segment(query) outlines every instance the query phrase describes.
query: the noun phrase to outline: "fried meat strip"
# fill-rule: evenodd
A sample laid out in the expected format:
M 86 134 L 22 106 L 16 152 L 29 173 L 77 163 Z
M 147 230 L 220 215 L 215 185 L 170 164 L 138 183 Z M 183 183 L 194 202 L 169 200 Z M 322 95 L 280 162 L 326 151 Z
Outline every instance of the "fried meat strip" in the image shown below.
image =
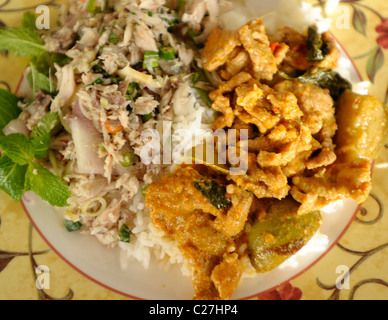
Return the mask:
M 245 49 L 248 53 L 251 59 L 254 78 L 258 80 L 272 80 L 274 75 L 278 71 L 275 59 L 270 47 L 270 43 L 266 34 L 265 28 L 263 22 L 259 19 L 251 21 L 239 29 L 239 33 L 240 39 Z
M 241 46 L 241 42 L 237 31 L 222 30 L 215 28 L 209 37 L 203 50 L 201 54 L 204 69 L 208 71 L 214 71 L 227 62 L 231 54 L 237 46 Z

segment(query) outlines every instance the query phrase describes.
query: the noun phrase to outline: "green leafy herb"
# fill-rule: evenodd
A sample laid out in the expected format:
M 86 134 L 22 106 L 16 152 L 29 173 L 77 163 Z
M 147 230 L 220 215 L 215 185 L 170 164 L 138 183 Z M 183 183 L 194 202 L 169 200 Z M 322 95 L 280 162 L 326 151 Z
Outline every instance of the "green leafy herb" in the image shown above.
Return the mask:
M 0 29 L 0 50 L 8 50 L 12 51 L 17 55 L 22 56 L 35 57 L 41 55 L 47 51 L 42 40 L 36 30 L 29 28 L 24 27 L 22 28 L 11 28 L 5 27 Z
M 127 225 L 125 224 L 124 224 L 120 227 L 119 232 L 119 241 L 125 242 L 126 243 L 130 243 L 131 231 Z
M 145 123 L 155 116 L 154 112 L 151 112 L 151 113 L 144 115 L 141 116 L 142 122 Z
M 42 159 L 46 157 L 49 148 L 51 137 L 51 132 L 59 123 L 59 117 L 58 113 L 54 112 L 47 112 L 38 123 L 30 135 L 31 140 L 34 146 L 34 154 L 38 159 Z
M 308 50 L 307 59 L 310 61 L 323 61 L 326 55 L 324 51 L 324 43 L 322 39 L 321 34 L 319 34 L 318 29 L 316 25 L 315 25 L 308 27 L 308 35 L 307 44 Z
M 24 166 L 19 165 L 11 160 L 10 158 L 4 155 L 0 159 L 0 188 L 10 195 L 15 201 L 20 201 L 24 191 L 25 178 L 27 167 L 27 165 L 22 165 Z
M 205 197 L 209 199 L 210 203 L 218 209 L 229 209 L 232 204 L 231 199 L 226 197 L 226 188 L 220 185 L 213 180 L 209 180 L 201 179 L 194 182 L 194 187 L 200 191 Z
M 87 4 L 86 9 L 89 13 L 95 14 L 100 13 L 102 12 L 101 8 L 96 5 L 96 0 L 89 0 Z
M 139 84 L 136 82 L 131 82 L 128 86 L 125 97 L 126 97 L 127 100 L 136 101 L 136 99 L 142 95 L 141 89 Z
M 334 71 L 327 69 L 321 69 L 313 72 L 308 72 L 300 76 L 295 78 L 288 75 L 284 73 L 281 73 L 281 76 L 287 79 L 294 80 L 298 80 L 304 82 L 309 82 L 321 87 L 329 90 L 331 95 L 334 100 L 337 100 L 342 93 L 347 89 L 352 90 L 352 84 L 348 80 L 344 79 L 341 75 Z
M 100 85 L 104 83 L 104 80 L 102 78 L 98 78 L 89 84 L 87 85 L 89 86 L 93 86 L 94 84 L 98 84 Z
M 47 201 L 54 206 L 63 207 L 68 205 L 67 200 L 71 195 L 69 190 L 60 178 L 42 166 L 41 164 L 37 163 L 30 162 L 27 169 L 26 175 L 25 186 L 25 190 L 30 190 L 34 192 L 39 195 L 42 199 Z
M 2 129 L 12 120 L 17 118 L 21 112 L 21 110 L 17 105 L 19 98 L 7 90 L 1 89 L 0 90 L 0 132 L 2 132 Z
M 145 199 L 146 196 L 146 192 L 145 194 L 147 187 L 148 189 L 149 184 L 146 184 L 146 185 L 142 187 L 141 192 L 142 195 Z
M 36 93 L 38 88 L 39 89 L 40 89 L 47 93 L 51 93 L 51 94 L 55 93 L 56 89 L 56 87 L 52 80 L 49 77 L 42 73 L 37 70 L 36 66 L 32 63 L 30 63 L 31 72 L 29 73 L 27 77 L 30 83 L 34 93 Z
M 0 159 L 0 188 L 12 196 L 14 200 L 19 201 L 23 192 L 31 190 L 37 194 L 44 200 L 48 201 L 53 206 L 67 206 L 67 200 L 70 196 L 70 192 L 62 180 L 57 176 L 37 162 L 35 158 L 41 158 L 45 156 L 50 142 L 49 119 L 53 117 L 53 114 L 42 118 L 42 124 L 34 133 L 34 139 L 30 140 L 26 135 L 19 133 L 12 134 L 0 137 L 0 148 L 4 154 Z
M 51 136 L 50 132 L 47 133 L 35 139 L 31 140 L 32 146 L 33 144 L 34 154 L 37 159 L 44 159 L 46 156 L 48 152 L 49 147 L 51 140 Z
M 28 164 L 30 160 L 34 157 L 34 148 L 30 141 L 26 135 L 21 133 L 15 133 L 9 135 L 0 137 L 0 149 L 15 163 L 20 165 L 24 165 Z
M 120 40 L 120 36 L 115 33 L 111 32 L 109 35 L 109 42 L 110 42 L 116 45 Z
M 80 230 L 82 225 L 81 222 L 77 221 L 73 221 L 65 219 L 64 219 L 63 223 L 67 230 L 67 231 L 72 232 Z
M 28 11 L 24 13 L 22 20 L 22 26 L 25 28 L 36 29 L 36 18 L 35 14 L 29 11 Z

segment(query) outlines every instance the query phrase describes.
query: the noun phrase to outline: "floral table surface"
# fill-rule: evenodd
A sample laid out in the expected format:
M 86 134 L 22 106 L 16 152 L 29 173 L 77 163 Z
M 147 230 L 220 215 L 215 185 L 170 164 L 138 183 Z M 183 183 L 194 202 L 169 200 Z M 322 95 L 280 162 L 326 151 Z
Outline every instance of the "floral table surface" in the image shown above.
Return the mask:
M 269 292 L 260 295 L 257 299 L 306 299 L 311 300 L 340 299 L 358 299 L 388 300 L 388 214 L 384 212 L 388 204 L 388 140 L 385 148 L 376 163 L 373 178 L 373 189 L 370 196 L 356 215 L 354 220 L 336 245 L 321 259 L 305 272 L 287 283 Z M 20 204 L 15 202 L 0 190 L 0 299 L 5 300 L 69 299 L 80 300 L 92 299 L 96 300 L 129 299 L 93 282 L 76 271 L 55 254 L 32 227 Z M 388 0 L 342 0 L 337 9 L 328 13 L 333 22 L 331 30 L 353 59 L 363 79 L 372 83 L 369 92 L 388 104 Z M 23 12 L 27 10 L 34 11 L 37 6 L 42 4 L 54 7 L 59 0 L 0 0 L 0 25 L 19 26 Z M 13 91 L 28 60 L 0 51 L 0 87 Z M 35 268 L 39 265 L 50 266 L 50 289 L 38 289 Z M 325 1 L 309 0 L 314 6 L 325 6 Z M 341 281 L 347 269 L 349 272 L 346 281 Z

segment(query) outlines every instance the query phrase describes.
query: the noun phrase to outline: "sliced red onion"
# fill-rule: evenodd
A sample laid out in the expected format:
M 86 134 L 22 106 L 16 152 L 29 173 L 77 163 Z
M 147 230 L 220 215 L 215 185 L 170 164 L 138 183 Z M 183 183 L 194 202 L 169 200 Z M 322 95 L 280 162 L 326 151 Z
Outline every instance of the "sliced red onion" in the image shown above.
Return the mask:
M 33 90 L 28 80 L 27 76 L 30 72 L 30 67 L 29 67 L 25 69 L 21 78 L 15 91 L 15 93 L 18 97 L 22 97 L 27 99 L 31 99 L 33 96 Z

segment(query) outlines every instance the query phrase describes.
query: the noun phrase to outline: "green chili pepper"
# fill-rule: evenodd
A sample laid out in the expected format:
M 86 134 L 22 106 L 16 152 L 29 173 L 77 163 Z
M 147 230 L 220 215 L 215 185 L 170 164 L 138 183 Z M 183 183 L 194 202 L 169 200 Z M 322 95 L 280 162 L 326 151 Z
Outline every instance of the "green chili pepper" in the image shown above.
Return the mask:
M 120 40 L 120 36 L 119 36 L 115 33 L 111 32 L 109 36 L 109 42 L 110 42 L 116 45 Z
M 121 164 L 123 167 L 128 167 L 133 165 L 135 160 L 135 156 L 133 152 L 129 151 L 130 152 L 126 152 L 123 156 L 123 162 L 122 160 Z

